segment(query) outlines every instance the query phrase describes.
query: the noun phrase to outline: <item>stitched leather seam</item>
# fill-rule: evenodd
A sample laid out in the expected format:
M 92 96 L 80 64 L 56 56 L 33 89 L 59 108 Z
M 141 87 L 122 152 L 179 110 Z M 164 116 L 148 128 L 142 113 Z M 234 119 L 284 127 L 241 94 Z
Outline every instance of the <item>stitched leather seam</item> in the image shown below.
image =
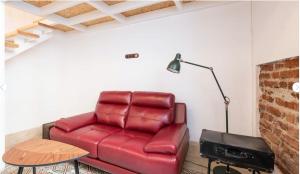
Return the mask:
M 129 118 L 132 117 L 142 118 L 150 120 L 159 121 L 160 122 L 164 120 L 162 120 L 156 119 L 143 116 L 129 116 Z

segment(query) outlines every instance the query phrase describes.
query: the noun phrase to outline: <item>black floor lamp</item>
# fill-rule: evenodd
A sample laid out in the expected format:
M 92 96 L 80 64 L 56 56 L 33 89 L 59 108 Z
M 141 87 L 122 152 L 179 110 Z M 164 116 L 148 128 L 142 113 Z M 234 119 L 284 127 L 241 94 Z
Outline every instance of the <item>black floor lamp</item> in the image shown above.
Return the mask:
M 185 61 L 181 59 L 181 54 L 177 53 L 175 59 L 170 62 L 167 68 L 167 70 L 168 70 L 174 73 L 179 73 L 180 71 L 180 64 L 181 62 L 196 66 L 210 70 L 213 76 L 222 95 L 225 105 L 226 124 L 226 133 L 228 133 L 228 106 L 230 102 L 230 99 L 226 96 L 225 96 L 223 91 L 217 79 L 212 67 L 209 67 L 193 63 Z M 227 173 L 225 174 L 239 173 L 239 172 L 229 167 L 229 165 L 225 166 L 218 166 L 214 168 L 214 173 Z

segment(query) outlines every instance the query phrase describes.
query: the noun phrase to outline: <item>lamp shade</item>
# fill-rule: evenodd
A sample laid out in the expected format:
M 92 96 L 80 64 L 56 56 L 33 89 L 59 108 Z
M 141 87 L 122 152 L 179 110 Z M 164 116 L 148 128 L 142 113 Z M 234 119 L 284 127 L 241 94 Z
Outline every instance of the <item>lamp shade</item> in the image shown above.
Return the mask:
M 175 59 L 170 62 L 167 68 L 168 71 L 175 73 L 179 73 L 180 71 L 180 61 L 181 55 L 178 53 L 177 52 Z

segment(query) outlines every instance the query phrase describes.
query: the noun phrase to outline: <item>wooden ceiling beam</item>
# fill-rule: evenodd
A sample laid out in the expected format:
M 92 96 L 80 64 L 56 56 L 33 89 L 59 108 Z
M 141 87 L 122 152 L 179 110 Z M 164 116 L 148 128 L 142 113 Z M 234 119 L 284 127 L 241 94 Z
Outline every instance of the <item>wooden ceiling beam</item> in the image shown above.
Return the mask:
M 9 38 L 17 36 L 19 34 L 18 31 L 18 30 L 22 30 L 23 31 L 31 29 L 37 26 L 38 26 L 38 22 L 33 22 L 35 23 L 31 24 L 18 28 L 17 31 L 10 32 L 5 34 L 5 38 Z
M 177 0 L 173 0 L 175 4 L 179 11 L 180 10 L 183 8 L 182 5 L 181 1 Z
M 55 13 L 62 10 L 72 7 L 85 2 L 86 1 L 54 1 L 54 2 L 48 5 L 41 8 L 41 15 L 44 16 Z
M 23 31 L 28 30 L 34 28 L 38 26 L 38 22 L 41 20 L 43 19 L 41 19 L 31 24 L 18 28 L 18 30 L 22 30 Z
M 39 22 L 38 21 L 38 25 L 44 27 L 55 30 L 56 30 L 58 29 L 53 26 Z
M 142 7 L 143 7 L 154 4 L 159 2 L 161 1 L 127 1 L 129 2 L 125 2 L 121 3 L 111 6 L 109 11 L 111 15 L 112 14 L 117 14 L 127 11 Z
M 10 48 L 17 48 L 20 46 L 17 44 L 13 41 L 9 40 L 5 40 L 5 47 Z
M 12 32 L 10 32 L 5 34 L 5 38 L 10 38 L 18 35 L 18 32 L 14 31 Z
M 18 34 L 28 37 L 36 39 L 40 38 L 40 36 L 36 34 L 29 32 L 21 30 L 17 30 Z
M 101 1 L 100 2 L 94 1 L 91 1 L 87 2 L 87 3 L 95 8 L 100 11 L 104 13 L 108 16 L 109 16 L 122 23 L 125 22 L 125 18 L 122 16 L 118 14 L 115 14 L 111 13 L 110 8 L 112 8 L 107 5 L 106 4 L 105 2 Z

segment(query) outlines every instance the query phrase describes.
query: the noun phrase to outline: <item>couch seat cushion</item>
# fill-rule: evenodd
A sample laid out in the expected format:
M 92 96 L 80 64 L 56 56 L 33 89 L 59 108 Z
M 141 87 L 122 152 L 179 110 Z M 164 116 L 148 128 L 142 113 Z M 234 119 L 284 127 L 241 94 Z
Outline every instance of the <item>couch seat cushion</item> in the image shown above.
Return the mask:
M 149 174 L 157 173 L 155 174 L 164 174 L 170 172 L 176 173 L 178 160 L 177 161 L 176 155 L 170 155 L 151 153 L 145 153 L 143 149 L 146 144 L 150 141 L 153 136 L 153 134 L 138 132 L 130 130 L 123 130 L 106 138 L 98 144 L 98 155 L 99 159 L 107 162 L 138 173 Z
M 50 133 L 51 137 L 51 139 L 70 144 L 81 148 L 90 152 L 89 157 L 96 158 L 97 158 L 98 149 L 97 144 L 110 135 L 121 130 L 120 128 L 105 125 L 97 124 L 93 124 L 95 125 L 91 125 L 75 130 L 71 132 L 66 132 L 60 129 L 56 128 L 52 128 Z

